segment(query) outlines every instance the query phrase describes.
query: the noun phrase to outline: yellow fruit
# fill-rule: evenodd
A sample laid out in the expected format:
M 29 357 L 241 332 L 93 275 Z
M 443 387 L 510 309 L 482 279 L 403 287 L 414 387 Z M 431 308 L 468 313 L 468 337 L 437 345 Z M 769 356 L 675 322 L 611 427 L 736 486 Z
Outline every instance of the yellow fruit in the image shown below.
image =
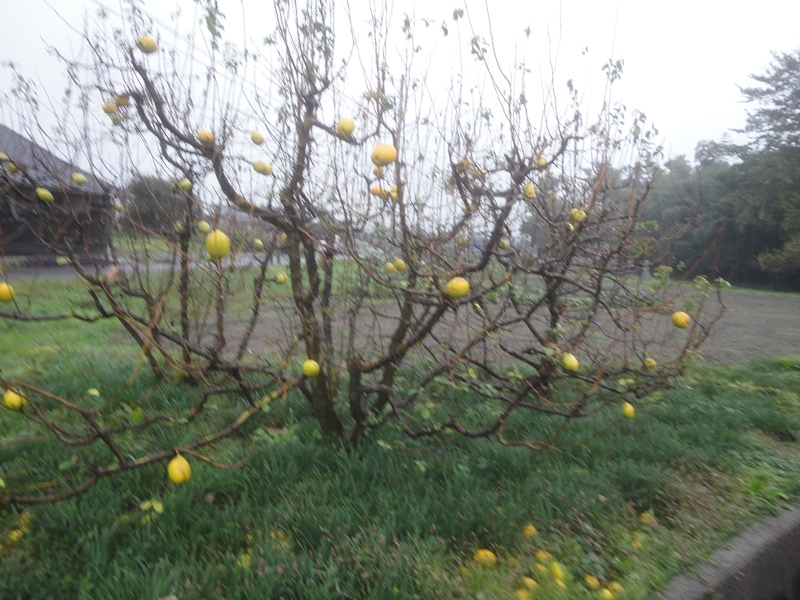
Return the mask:
M 0 302 L 9 302 L 13 301 L 14 295 L 14 291 L 11 285 L 6 282 L 0 282 Z
M 406 270 L 407 266 L 404 260 L 399 258 L 398 258 L 394 260 L 394 265 L 396 269 L 396 270 L 401 272 Z
M 530 594 L 526 589 L 522 588 L 518 588 L 515 593 L 517 600 L 530 600 L 533 598 Z
M 219 230 L 214 230 L 207 235 L 205 244 L 209 255 L 212 259 L 220 259 L 227 255 L 230 249 L 230 241 L 227 235 L 223 232 Z
M 355 124 L 354 120 L 348 117 L 343 117 L 337 122 L 336 127 L 336 131 L 342 136 L 347 137 L 351 135 L 355 129 Z
M 139 39 L 137 43 L 137 47 L 145 54 L 149 54 L 157 51 L 158 47 L 157 43 L 155 39 L 147 35 L 142 35 Z
M 531 199 L 535 198 L 536 194 L 535 185 L 529 182 L 524 185 L 523 190 L 523 194 L 526 198 Z
M 273 175 L 273 170 L 271 165 L 262 161 L 255 161 L 252 165 L 254 170 L 258 173 L 267 176 Z
M 203 220 L 202 220 L 197 223 L 197 228 L 200 233 L 207 234 L 211 232 L 211 228 L 210 224 Z
M 114 102 L 117 107 L 125 107 L 129 106 L 130 102 L 130 96 L 127 94 L 120 94 L 118 95 L 114 95 Z
M 374 148 L 371 156 L 372 162 L 377 166 L 384 167 L 394 162 L 398 157 L 397 150 L 390 144 L 380 144 Z
M 169 478 L 174 484 L 181 485 L 190 479 L 192 471 L 191 466 L 187 460 L 179 454 L 168 463 L 167 469 Z
M 584 221 L 586 218 L 586 214 L 584 210 L 579 208 L 573 208 L 570 212 L 570 219 L 575 222 L 579 223 Z
M 579 370 L 580 366 L 579 362 L 573 354 L 569 353 L 564 353 L 561 360 L 564 370 L 571 372 L 576 372 Z
M 288 241 L 288 236 L 286 233 L 282 233 L 280 237 L 280 241 L 282 244 L 286 244 Z
M 555 583 L 558 588 L 562 590 L 564 590 L 567 588 L 567 584 L 561 579 L 556 578 L 558 579 L 555 579 Z
M 536 165 L 541 167 L 546 165 L 547 164 L 547 160 L 544 156 L 540 156 L 536 158 L 535 163 Z
M 24 537 L 24 533 L 20 528 L 15 528 L 8 534 L 6 539 L 6 543 L 10 546 L 20 541 Z
M 379 166 L 375 166 L 373 169 L 373 173 L 376 177 L 381 178 L 383 175 L 384 171 L 383 167 Z
M 527 589 L 532 590 L 538 586 L 538 583 L 532 578 L 527 576 L 522 578 L 523 585 L 524 585 Z
M 459 299 L 465 297 L 469 292 L 469 284 L 467 280 L 462 277 L 455 277 L 446 284 L 445 290 L 446 294 L 455 299 Z
M 102 109 L 105 114 L 111 115 L 117 112 L 117 106 L 115 102 L 106 102 L 105 104 L 104 102 Z
M 187 191 L 191 190 L 192 186 L 192 182 L 187 178 L 184 178 L 180 180 L 176 184 L 179 189 L 183 191 Z
M 396 268 L 395 264 L 391 262 L 387 262 L 385 266 L 386 270 L 388 273 L 392 273 L 396 272 Z
M 120 212 L 124 209 L 123 205 L 121 203 L 117 202 L 116 202 L 112 204 L 112 207 L 115 211 Z
M 53 194 L 45 188 L 37 187 L 35 190 L 37 196 L 40 200 L 48 202 L 53 202 L 54 198 Z
M 523 535 L 525 538 L 529 538 L 535 535 L 536 535 L 537 531 L 534 525 L 529 523 L 524 527 L 523 531 Z
M 614 598 L 614 594 L 609 589 L 603 588 L 600 592 L 599 597 L 604 600 L 609 600 Z
M 619 583 L 615 582 L 612 582 L 608 584 L 608 590 L 612 592 L 612 594 L 618 594 L 622 592 L 623 588 Z
M 111 121 L 112 125 L 117 126 L 121 125 L 122 121 L 122 119 L 119 114 L 115 113 L 115 114 L 111 115 Z
M 651 357 L 647 357 L 643 362 L 643 365 L 648 369 L 652 369 L 656 367 L 657 365 L 657 361 Z
M 467 244 L 469 240 L 470 239 L 466 236 L 462 236 L 464 235 L 458 237 L 456 242 L 458 246 L 462 246 Z
M 23 405 L 27 404 L 27 400 L 22 396 L 12 390 L 6 390 L 3 396 L 3 401 L 6 407 L 12 410 L 20 410 Z
M 253 239 L 253 244 L 256 249 L 260 250 L 264 248 L 264 246 L 263 241 L 258 238 Z
M 385 189 L 378 185 L 377 185 L 370 187 L 370 193 L 371 195 L 383 198 L 387 196 L 388 192 Z
M 197 135 L 197 137 L 201 144 L 209 146 L 213 145 L 215 141 L 214 135 L 211 131 L 207 130 L 200 130 Z
M 489 568 L 497 564 L 497 558 L 495 554 L 491 551 L 487 549 L 480 549 L 475 552 L 473 558 L 474 562 L 483 567 Z
M 563 570 L 559 563 L 554 561 L 550 563 L 550 571 L 554 578 L 558 580 L 564 579 L 565 575 Z
M 510 242 L 506 239 L 501 239 L 498 244 L 499 248 L 502 250 L 507 250 L 510 246 Z
M 320 365 L 314 359 L 309 359 L 303 362 L 302 369 L 303 373 L 308 377 L 314 377 L 318 375 L 320 371 Z
M 77 172 L 73 173 L 72 172 L 71 178 L 72 182 L 78 185 L 86 184 L 87 180 L 86 176 L 81 173 Z
M 470 169 L 471 165 L 471 161 L 466 158 L 459 158 L 456 163 L 455 168 L 457 172 L 462 173 L 466 173 Z
M 282 285 L 286 283 L 287 279 L 287 275 L 283 272 L 279 272 L 275 277 L 276 284 L 277 283 Z
M 7 167 L 8 169 L 11 174 L 15 174 L 18 170 L 17 166 L 12 162 L 7 162 Z
M 622 409 L 621 411 L 624 416 L 629 419 L 635 417 L 635 410 L 634 406 L 627 402 L 622 405 Z
M 398 189 L 397 185 L 393 185 L 389 192 L 389 195 L 393 201 L 397 202 L 398 200 Z
M 601 586 L 600 582 L 598 578 L 592 575 L 585 575 L 585 581 L 588 587 L 593 590 L 598 590 Z
M 263 144 L 265 140 L 264 136 L 257 131 L 253 131 L 251 134 L 251 140 L 254 144 L 259 145 Z
M 689 327 L 691 320 L 690 316 L 686 312 L 680 311 L 673 313 L 672 320 L 674 326 L 683 329 Z
M 535 552 L 535 556 L 538 561 L 544 562 L 550 559 L 550 554 L 546 550 L 540 549 Z
M 4 162 L 9 160 L 9 158 L 7 154 L 3 152 L 0 152 L 0 162 Z

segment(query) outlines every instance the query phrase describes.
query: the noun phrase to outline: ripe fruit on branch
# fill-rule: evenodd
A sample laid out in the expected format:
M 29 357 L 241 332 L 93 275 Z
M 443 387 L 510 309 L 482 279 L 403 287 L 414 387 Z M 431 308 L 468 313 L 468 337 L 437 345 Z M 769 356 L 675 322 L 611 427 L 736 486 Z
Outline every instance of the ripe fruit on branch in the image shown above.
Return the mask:
M 213 259 L 220 259 L 227 255 L 230 249 L 230 241 L 227 235 L 223 232 L 219 230 L 214 230 L 209 233 L 206 239 L 206 246 L 209 256 Z
M 202 220 L 197 223 L 197 228 L 200 233 L 207 234 L 211 232 L 211 228 L 210 224 L 203 220 Z
M 3 401 L 6 407 L 12 410 L 20 410 L 23 405 L 27 404 L 27 400 L 22 396 L 10 389 L 6 390 L 3 396 Z
M 680 311 L 673 313 L 672 320 L 674 326 L 683 329 L 689 327 L 691 320 L 690 316 L 686 312 Z
M 457 160 L 455 167 L 456 171 L 460 173 L 465 173 L 469 170 L 471 166 L 471 162 L 469 159 L 462 157 Z
M 656 367 L 657 365 L 657 361 L 651 357 L 648 357 L 644 359 L 643 363 L 644 367 L 648 369 L 652 369 Z
M 115 102 L 104 102 L 102 109 L 105 114 L 112 115 L 117 113 L 117 106 Z
M 510 241 L 504 238 L 499 241 L 498 245 L 501 250 L 507 250 L 510 246 Z
M 123 211 L 124 207 L 123 206 L 120 202 L 116 202 L 112 204 L 112 208 L 116 211 L 119 212 Z
M 497 556 L 491 551 L 487 549 L 480 549 L 475 552 L 473 558 L 474 562 L 483 567 L 488 568 L 493 566 L 497 564 Z
M 167 470 L 169 478 L 172 483 L 179 485 L 185 483 L 190 479 L 192 471 L 190 463 L 182 456 L 179 454 L 168 462 Z
M 118 107 L 125 107 L 129 106 L 130 102 L 130 98 L 129 94 L 120 94 L 118 95 L 116 94 L 113 96 L 115 105 Z
M 72 182 L 78 185 L 86 184 L 87 180 L 87 179 L 85 175 L 79 172 L 75 172 L 71 174 L 71 178 Z
M 547 165 L 547 160 L 544 156 L 540 156 L 535 159 L 535 164 L 540 167 Z
M 54 198 L 53 194 L 45 188 L 37 187 L 35 190 L 37 196 L 40 200 L 48 202 L 53 202 Z
M 398 156 L 396 148 L 390 144 L 379 144 L 374 149 L 371 156 L 372 162 L 377 166 L 384 167 L 394 162 Z
M 215 140 L 214 135 L 211 131 L 207 130 L 200 130 L 197 134 L 198 141 L 203 145 L 210 146 L 214 145 Z
M 394 262 L 394 266 L 396 270 L 402 272 L 406 270 L 407 266 L 404 260 L 400 258 L 396 258 Z
M 573 354 L 569 353 L 564 353 L 561 358 L 561 362 L 564 369 L 569 372 L 577 372 L 580 367 L 579 361 L 577 359 Z
M 5 282 L 0 282 L 0 302 L 11 302 L 14 297 L 14 292 L 12 286 Z
M 182 178 L 182 179 L 178 181 L 176 185 L 180 190 L 189 192 L 188 191 L 192 189 L 192 182 L 187 178 Z
M 397 269 L 396 268 L 395 264 L 392 262 L 387 262 L 385 266 L 387 272 L 390 273 L 395 273 Z
M 282 233 L 280 237 L 280 241 L 282 244 L 286 244 L 288 241 L 288 236 L 286 233 Z
M 635 407 L 628 402 L 625 402 L 622 406 L 621 411 L 624 417 L 629 418 L 633 418 L 635 415 Z
M 353 119 L 348 117 L 343 117 L 337 122 L 336 127 L 336 132 L 345 137 L 349 137 L 355 129 L 355 123 Z
M 531 199 L 535 198 L 536 192 L 534 184 L 528 181 L 523 187 L 523 194 L 526 198 Z
M 287 280 L 287 275 L 283 272 L 279 272 L 275 277 L 276 284 L 277 283 L 281 285 L 285 284 Z
M 459 299 L 465 297 L 469 292 L 469 282 L 462 277 L 455 277 L 446 284 L 445 290 L 446 294 L 455 299 Z
M 373 173 L 376 177 L 380 178 L 383 177 L 384 170 L 383 167 L 379 166 L 375 166 L 373 169 Z
M 586 214 L 584 210 L 580 208 L 573 208 L 570 212 L 570 219 L 574 222 L 578 223 L 583 222 L 586 218 Z
M 157 51 L 158 47 L 157 43 L 155 39 L 148 35 L 142 35 L 137 42 L 137 46 L 139 50 L 146 54 L 153 53 Z
M 264 246 L 263 241 L 258 238 L 253 239 L 253 244 L 256 249 L 261 250 L 265 247 Z
M 320 371 L 320 367 L 316 360 L 309 359 L 303 362 L 302 369 L 303 373 L 308 377 L 314 377 L 318 375 Z
M 258 173 L 267 176 L 273 175 L 273 170 L 271 165 L 260 160 L 256 161 L 252 164 L 254 170 Z
M 265 140 L 264 136 L 257 131 L 253 131 L 251 134 L 251 140 L 254 144 L 259 145 L 263 144 Z

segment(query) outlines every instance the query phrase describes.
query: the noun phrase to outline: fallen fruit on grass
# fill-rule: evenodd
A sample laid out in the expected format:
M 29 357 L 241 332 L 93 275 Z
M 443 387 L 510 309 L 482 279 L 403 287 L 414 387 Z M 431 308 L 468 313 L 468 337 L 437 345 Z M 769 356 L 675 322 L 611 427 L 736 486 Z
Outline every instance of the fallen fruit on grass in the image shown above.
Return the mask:
M 600 592 L 599 597 L 604 600 L 609 600 L 614 598 L 614 594 L 609 589 L 605 588 L 603 588 Z
M 267 176 L 273 175 L 273 170 L 271 165 L 260 160 L 256 161 L 252 164 L 254 170 L 258 173 Z
M 526 198 L 531 199 L 535 198 L 536 192 L 534 184 L 528 181 L 523 187 L 523 194 Z
M 564 353 L 562 356 L 561 362 L 564 369 L 569 372 L 577 372 L 580 366 L 578 360 L 573 354 L 569 353 Z
M 544 562 L 550 559 L 550 554 L 546 550 L 540 549 L 535 552 L 535 556 L 536 560 L 543 562 Z
M 525 587 L 530 590 L 532 590 L 538 586 L 538 583 L 534 579 L 530 577 L 526 576 L 522 577 L 522 582 Z
M 19 394 L 10 389 L 6 390 L 3 396 L 3 401 L 6 407 L 12 410 L 19 410 L 28 402 L 25 398 Z
M 628 402 L 625 402 L 622 406 L 622 414 L 627 418 L 633 418 L 635 415 L 635 407 Z
M 394 267 L 395 265 L 396 270 L 401 272 L 406 270 L 407 266 L 404 260 L 400 258 L 396 258 L 394 262 Z
M 87 180 L 87 179 L 85 175 L 79 172 L 75 172 L 71 174 L 71 178 L 72 182 L 78 185 L 86 184 Z
M 36 195 L 40 200 L 48 202 L 54 202 L 54 196 L 47 188 L 37 187 L 35 190 Z
M 578 223 L 583 222 L 586 218 L 586 214 L 584 210 L 579 208 L 573 208 L 570 212 L 570 219 L 574 222 Z
M 347 137 L 351 135 L 355 129 L 355 123 L 353 119 L 348 117 L 343 117 L 337 122 L 336 127 L 336 131 L 341 135 Z
M 167 468 L 169 479 L 175 484 L 179 485 L 185 483 L 190 479 L 192 471 L 191 466 L 187 460 L 179 454 L 169 461 Z
M 281 284 L 281 285 L 286 283 L 287 279 L 287 275 L 283 272 L 278 272 L 280 273 L 276 274 L 275 279 L 276 283 Z
M 11 302 L 14 297 L 14 291 L 11 285 L 6 282 L 0 282 L 0 302 Z
M 139 50 L 146 54 L 153 53 L 157 51 L 158 47 L 157 43 L 155 39 L 148 35 L 142 35 L 137 42 L 137 46 Z
M 214 230 L 208 234 L 205 242 L 209 255 L 213 259 L 220 259 L 227 255 L 230 249 L 230 241 L 227 235 L 223 232 L 219 230 Z
M 491 551 L 487 549 L 480 549 L 475 552 L 473 558 L 474 562 L 481 566 L 486 568 L 491 567 L 497 564 L 497 558 L 495 554 Z
M 561 579 L 557 578 L 555 580 L 556 587 L 557 587 L 562 590 L 564 590 L 567 588 L 567 584 Z
M 207 234 L 211 232 L 211 227 L 209 223 L 203 220 L 202 220 L 197 223 L 197 228 L 200 233 Z
M 371 155 L 372 162 L 377 166 L 384 167 L 394 162 L 397 158 L 397 151 L 395 147 L 390 144 L 379 144 L 374 149 Z
M 455 277 L 446 284 L 445 290 L 446 294 L 455 299 L 459 299 L 466 296 L 469 292 L 469 283 L 464 277 Z
M 518 588 L 515 593 L 517 600 L 530 600 L 533 598 L 530 594 L 527 589 L 522 588 Z
M 265 140 L 264 136 L 257 131 L 253 131 L 251 134 L 251 140 L 254 144 L 259 145 L 263 144 Z
M 686 312 L 678 311 L 672 314 L 672 321 L 674 326 L 683 329 L 687 328 L 691 322 L 691 318 Z
M 565 575 L 563 570 L 559 563 L 555 561 L 550 563 L 550 571 L 554 578 L 558 580 L 564 579 Z
M 529 538 L 535 535 L 536 535 L 537 531 L 534 525 L 530 523 L 523 528 L 523 535 L 525 538 Z
M 585 575 L 585 581 L 588 587 L 593 590 L 598 590 L 601 586 L 600 582 L 598 578 L 592 575 Z
M 253 239 L 253 244 L 256 249 L 261 250 L 265 247 L 264 246 L 263 241 L 258 238 Z
M 308 377 L 314 377 L 318 375 L 320 371 L 320 366 L 317 361 L 312 359 L 308 359 L 303 363 L 302 368 L 303 373 Z
M 657 361 L 651 357 L 648 357 L 644 359 L 643 364 L 647 369 L 651 369 L 656 367 L 657 365 Z
M 211 131 L 207 130 L 200 130 L 197 135 L 197 137 L 201 144 L 209 146 L 213 145 L 215 140 L 214 135 Z
M 610 591 L 615 595 L 621 593 L 624 589 L 622 585 L 617 582 L 610 582 L 607 587 L 608 587 L 609 592 Z

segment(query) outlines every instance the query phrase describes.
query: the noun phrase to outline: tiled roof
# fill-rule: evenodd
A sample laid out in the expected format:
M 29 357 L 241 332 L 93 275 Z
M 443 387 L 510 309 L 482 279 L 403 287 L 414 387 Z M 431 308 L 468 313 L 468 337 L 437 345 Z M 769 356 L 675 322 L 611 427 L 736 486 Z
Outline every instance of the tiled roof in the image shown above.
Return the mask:
M 20 171 L 12 175 L 5 164 L 0 169 L 0 175 L 8 178 L 16 184 L 21 185 L 31 184 L 35 187 L 44 187 L 54 192 L 59 191 L 78 193 L 89 193 L 101 195 L 109 192 L 107 185 L 88 174 L 86 183 L 79 185 L 72 182 L 71 175 L 75 172 L 82 172 L 80 168 L 62 159 L 6 126 L 0 124 L 0 151 L 8 156 L 8 160 L 13 163 Z

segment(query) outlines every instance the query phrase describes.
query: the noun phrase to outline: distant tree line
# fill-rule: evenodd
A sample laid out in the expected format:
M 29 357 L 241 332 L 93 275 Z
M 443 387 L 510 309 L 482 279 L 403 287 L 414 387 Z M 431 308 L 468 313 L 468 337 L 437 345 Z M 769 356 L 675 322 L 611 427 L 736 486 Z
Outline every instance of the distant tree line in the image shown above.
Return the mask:
M 751 76 L 756 85 L 740 89 L 751 108 L 744 131 L 752 138 L 748 144 L 736 145 L 727 141 L 704 141 L 697 144 L 693 165 L 683 155 L 669 160 L 647 206 L 645 218 L 656 222 L 661 236 L 674 241 L 659 259 L 687 277 L 698 275 L 719 276 L 735 283 L 771 285 L 800 290 L 800 48 L 793 53 L 773 54 L 773 61 L 764 73 Z

